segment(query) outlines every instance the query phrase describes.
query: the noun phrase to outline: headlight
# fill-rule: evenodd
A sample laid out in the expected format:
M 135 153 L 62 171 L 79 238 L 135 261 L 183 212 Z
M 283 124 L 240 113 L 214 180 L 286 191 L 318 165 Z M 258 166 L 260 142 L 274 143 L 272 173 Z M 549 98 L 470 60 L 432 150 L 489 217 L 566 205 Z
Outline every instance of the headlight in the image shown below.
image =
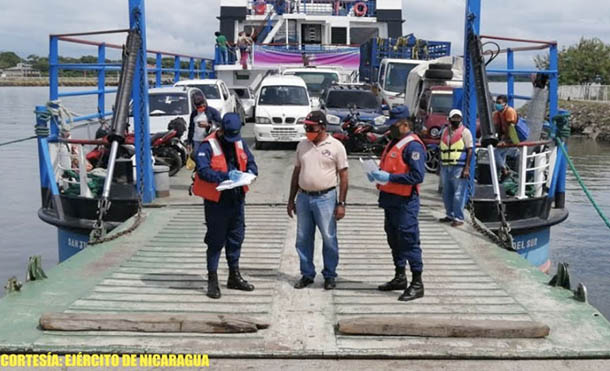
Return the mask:
M 256 117 L 256 122 L 257 124 L 266 125 L 271 125 L 271 120 L 267 117 Z
M 302 118 L 298 118 L 297 123 L 299 125 L 304 125 L 305 117 L 300 117 Z
M 383 125 L 386 121 L 386 117 L 384 116 L 379 116 L 374 119 L 374 124 L 377 126 Z
M 435 138 L 439 137 L 441 132 L 439 128 L 438 127 L 434 127 L 430 129 L 430 136 L 434 138 Z
M 340 124 L 341 121 L 339 117 L 335 115 L 329 114 L 327 114 L 326 117 L 328 123 L 331 124 L 337 125 Z

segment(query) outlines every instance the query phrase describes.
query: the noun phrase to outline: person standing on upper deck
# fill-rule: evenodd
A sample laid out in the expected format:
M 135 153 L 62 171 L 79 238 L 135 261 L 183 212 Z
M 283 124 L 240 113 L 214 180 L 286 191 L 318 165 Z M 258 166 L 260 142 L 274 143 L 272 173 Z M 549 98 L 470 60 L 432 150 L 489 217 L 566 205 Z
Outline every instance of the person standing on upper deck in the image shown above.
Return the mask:
M 297 290 L 306 287 L 313 283 L 316 274 L 314 263 L 314 241 L 316 225 L 321 233 L 323 243 L 323 256 L 324 268 L 322 272 L 324 279 L 324 288 L 329 291 L 336 287 L 336 269 L 339 257 L 338 251 L 337 228 L 336 222 L 345 216 L 346 198 L 348 186 L 348 163 L 346 151 L 344 145 L 326 132 L 327 121 L 324 113 L 320 111 L 313 111 L 305 118 L 305 128 L 307 139 L 300 142 L 297 147 L 296 154 L 296 161 L 292 176 L 287 208 L 288 215 L 292 218 L 295 211 L 297 216 L 297 228 L 296 247 L 300 261 L 301 278 L 294 286 Z M 339 189 L 338 196 L 336 188 L 339 179 Z
M 216 190 L 217 185 L 226 180 L 238 181 L 243 171 L 258 175 L 258 170 L 254 158 L 240 134 L 242 123 L 237 113 L 226 113 L 223 118 L 220 129 L 206 137 L 199 147 L 196 156 L 197 170 L 193 187 L 193 193 L 204 198 L 204 212 L 207 231 L 205 236 L 208 278 L 207 296 L 214 299 L 220 298 L 221 294 L 218 282 L 217 270 L 221 252 L 224 246 L 229 270 L 227 288 L 245 291 L 254 291 L 254 286 L 242 278 L 239 269 L 239 260 L 245 232 L 245 216 L 244 212 L 245 196 L 249 187 L 238 187 L 221 191 Z
M 419 137 L 412 131 L 414 124 L 406 106 L 398 106 L 392 109 L 391 116 L 396 118 L 389 120 L 392 140 L 386 147 L 381 157 L 380 168 L 368 175 L 370 181 L 378 181 L 377 187 L 380 191 L 379 196 L 379 206 L 384 209 L 384 227 L 391 250 L 395 268 L 395 275 L 393 279 L 377 288 L 381 291 L 405 290 L 398 300 L 403 301 L 410 301 L 424 296 L 424 288 L 422 280 L 423 265 L 419 234 L 418 215 L 420 206 L 419 195 L 419 184 L 424 181 L 426 152 L 425 146 Z M 411 285 L 407 286 L 408 281 L 404 271 L 408 261 L 412 275 Z
M 240 55 L 240 62 L 244 70 L 248 68 L 249 56 L 252 47 L 253 41 L 251 37 L 246 35 L 246 34 L 243 30 L 239 35 L 237 43 L 239 49 Z
M 219 32 L 215 32 L 216 40 L 216 44 L 218 48 L 220 57 L 220 64 L 224 65 L 228 63 L 228 50 L 227 41 L 226 37 Z
M 441 172 L 443 199 L 446 215 L 440 222 L 450 222 L 452 227 L 457 227 L 464 224 L 464 216 L 463 211 L 468 194 L 468 183 L 470 180 L 470 164 L 473 148 L 473 139 L 470 130 L 462 124 L 462 112 L 456 108 L 450 111 L 448 118 L 450 125 L 444 128 L 441 134 L 440 150 L 441 160 Z

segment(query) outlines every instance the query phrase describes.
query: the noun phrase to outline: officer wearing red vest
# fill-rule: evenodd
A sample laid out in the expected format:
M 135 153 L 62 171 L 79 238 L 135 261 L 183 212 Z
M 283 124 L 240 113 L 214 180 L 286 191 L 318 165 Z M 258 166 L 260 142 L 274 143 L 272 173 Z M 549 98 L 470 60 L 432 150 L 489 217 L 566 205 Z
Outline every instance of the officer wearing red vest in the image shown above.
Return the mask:
M 425 171 L 425 146 L 419 137 L 411 131 L 413 126 L 407 107 L 399 106 L 392 109 L 389 121 L 392 139 L 383 152 L 380 164 L 380 169 L 371 173 L 369 180 L 378 182 L 377 187 L 380 191 L 379 198 L 379 206 L 385 210 L 385 230 L 395 266 L 395 275 L 393 279 L 377 288 L 382 291 L 405 290 L 397 300 L 410 301 L 424 296 L 424 289 L 422 278 L 423 265 L 420 244 L 418 221 L 418 214 L 420 206 L 419 195 L 419 184 L 423 182 Z M 408 280 L 404 271 L 408 261 L 412 275 L 411 285 L 407 286 Z
M 258 170 L 252 154 L 241 137 L 240 132 L 242 125 L 239 115 L 235 113 L 228 113 L 223 116 L 220 129 L 207 137 L 198 148 L 196 156 L 197 169 L 193 189 L 193 193 L 204 198 L 204 208 L 207 231 L 205 236 L 208 277 L 208 283 L 207 296 L 215 299 L 220 298 L 221 294 L 218 283 L 217 269 L 222 249 L 224 246 L 229 269 L 227 288 L 248 291 L 254 290 L 254 286 L 241 277 L 239 269 L 239 260 L 242 243 L 244 239 L 245 227 L 244 202 L 248 187 L 241 187 L 220 191 L 215 190 L 218 184 L 226 180 L 238 180 L 243 172 L 258 174 Z

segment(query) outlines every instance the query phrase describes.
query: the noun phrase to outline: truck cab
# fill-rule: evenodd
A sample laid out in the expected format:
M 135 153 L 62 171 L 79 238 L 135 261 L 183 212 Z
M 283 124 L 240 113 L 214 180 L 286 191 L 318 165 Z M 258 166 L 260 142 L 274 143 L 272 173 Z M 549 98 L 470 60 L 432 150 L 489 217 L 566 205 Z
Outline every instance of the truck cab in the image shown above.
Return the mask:
M 395 106 L 404 104 L 409 73 L 417 66 L 425 62 L 424 60 L 404 59 L 396 59 L 384 58 L 380 64 L 377 82 L 378 97 L 382 105 L 387 105 L 390 110 Z

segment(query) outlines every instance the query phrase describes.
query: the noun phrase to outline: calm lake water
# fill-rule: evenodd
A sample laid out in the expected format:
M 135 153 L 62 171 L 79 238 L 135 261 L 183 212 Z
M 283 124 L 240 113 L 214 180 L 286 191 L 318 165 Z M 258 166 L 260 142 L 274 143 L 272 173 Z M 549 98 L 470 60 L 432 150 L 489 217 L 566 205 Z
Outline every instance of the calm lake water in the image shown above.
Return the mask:
M 56 229 L 40 221 L 37 216 L 40 200 L 37 147 L 34 139 L 26 142 L 0 147 L 0 255 L 0 288 L 12 275 L 24 281 L 28 257 L 34 255 L 43 255 L 43 268 L 48 269 L 57 264 L 57 236 Z M 570 213 L 569 220 L 552 229 L 552 262 L 569 262 L 573 285 L 582 282 L 587 286 L 591 303 L 610 319 L 610 233 L 589 203 L 570 172 L 568 177 L 567 202 Z M 31 136 L 35 120 L 33 110 L 35 105 L 44 104 L 48 98 L 48 87 L 0 87 L 0 142 Z M 605 213 L 610 214 L 610 144 L 598 143 L 583 138 L 570 138 L 569 151 L 581 175 Z M 79 113 L 92 113 L 96 104 L 96 96 L 68 98 L 63 102 L 72 110 Z M 517 84 L 517 93 L 527 95 L 530 84 Z M 491 91 L 495 93 L 504 91 L 502 84 L 492 84 Z M 115 98 L 107 97 L 107 107 L 111 106 Z M 68 90 L 77 88 L 63 88 Z

